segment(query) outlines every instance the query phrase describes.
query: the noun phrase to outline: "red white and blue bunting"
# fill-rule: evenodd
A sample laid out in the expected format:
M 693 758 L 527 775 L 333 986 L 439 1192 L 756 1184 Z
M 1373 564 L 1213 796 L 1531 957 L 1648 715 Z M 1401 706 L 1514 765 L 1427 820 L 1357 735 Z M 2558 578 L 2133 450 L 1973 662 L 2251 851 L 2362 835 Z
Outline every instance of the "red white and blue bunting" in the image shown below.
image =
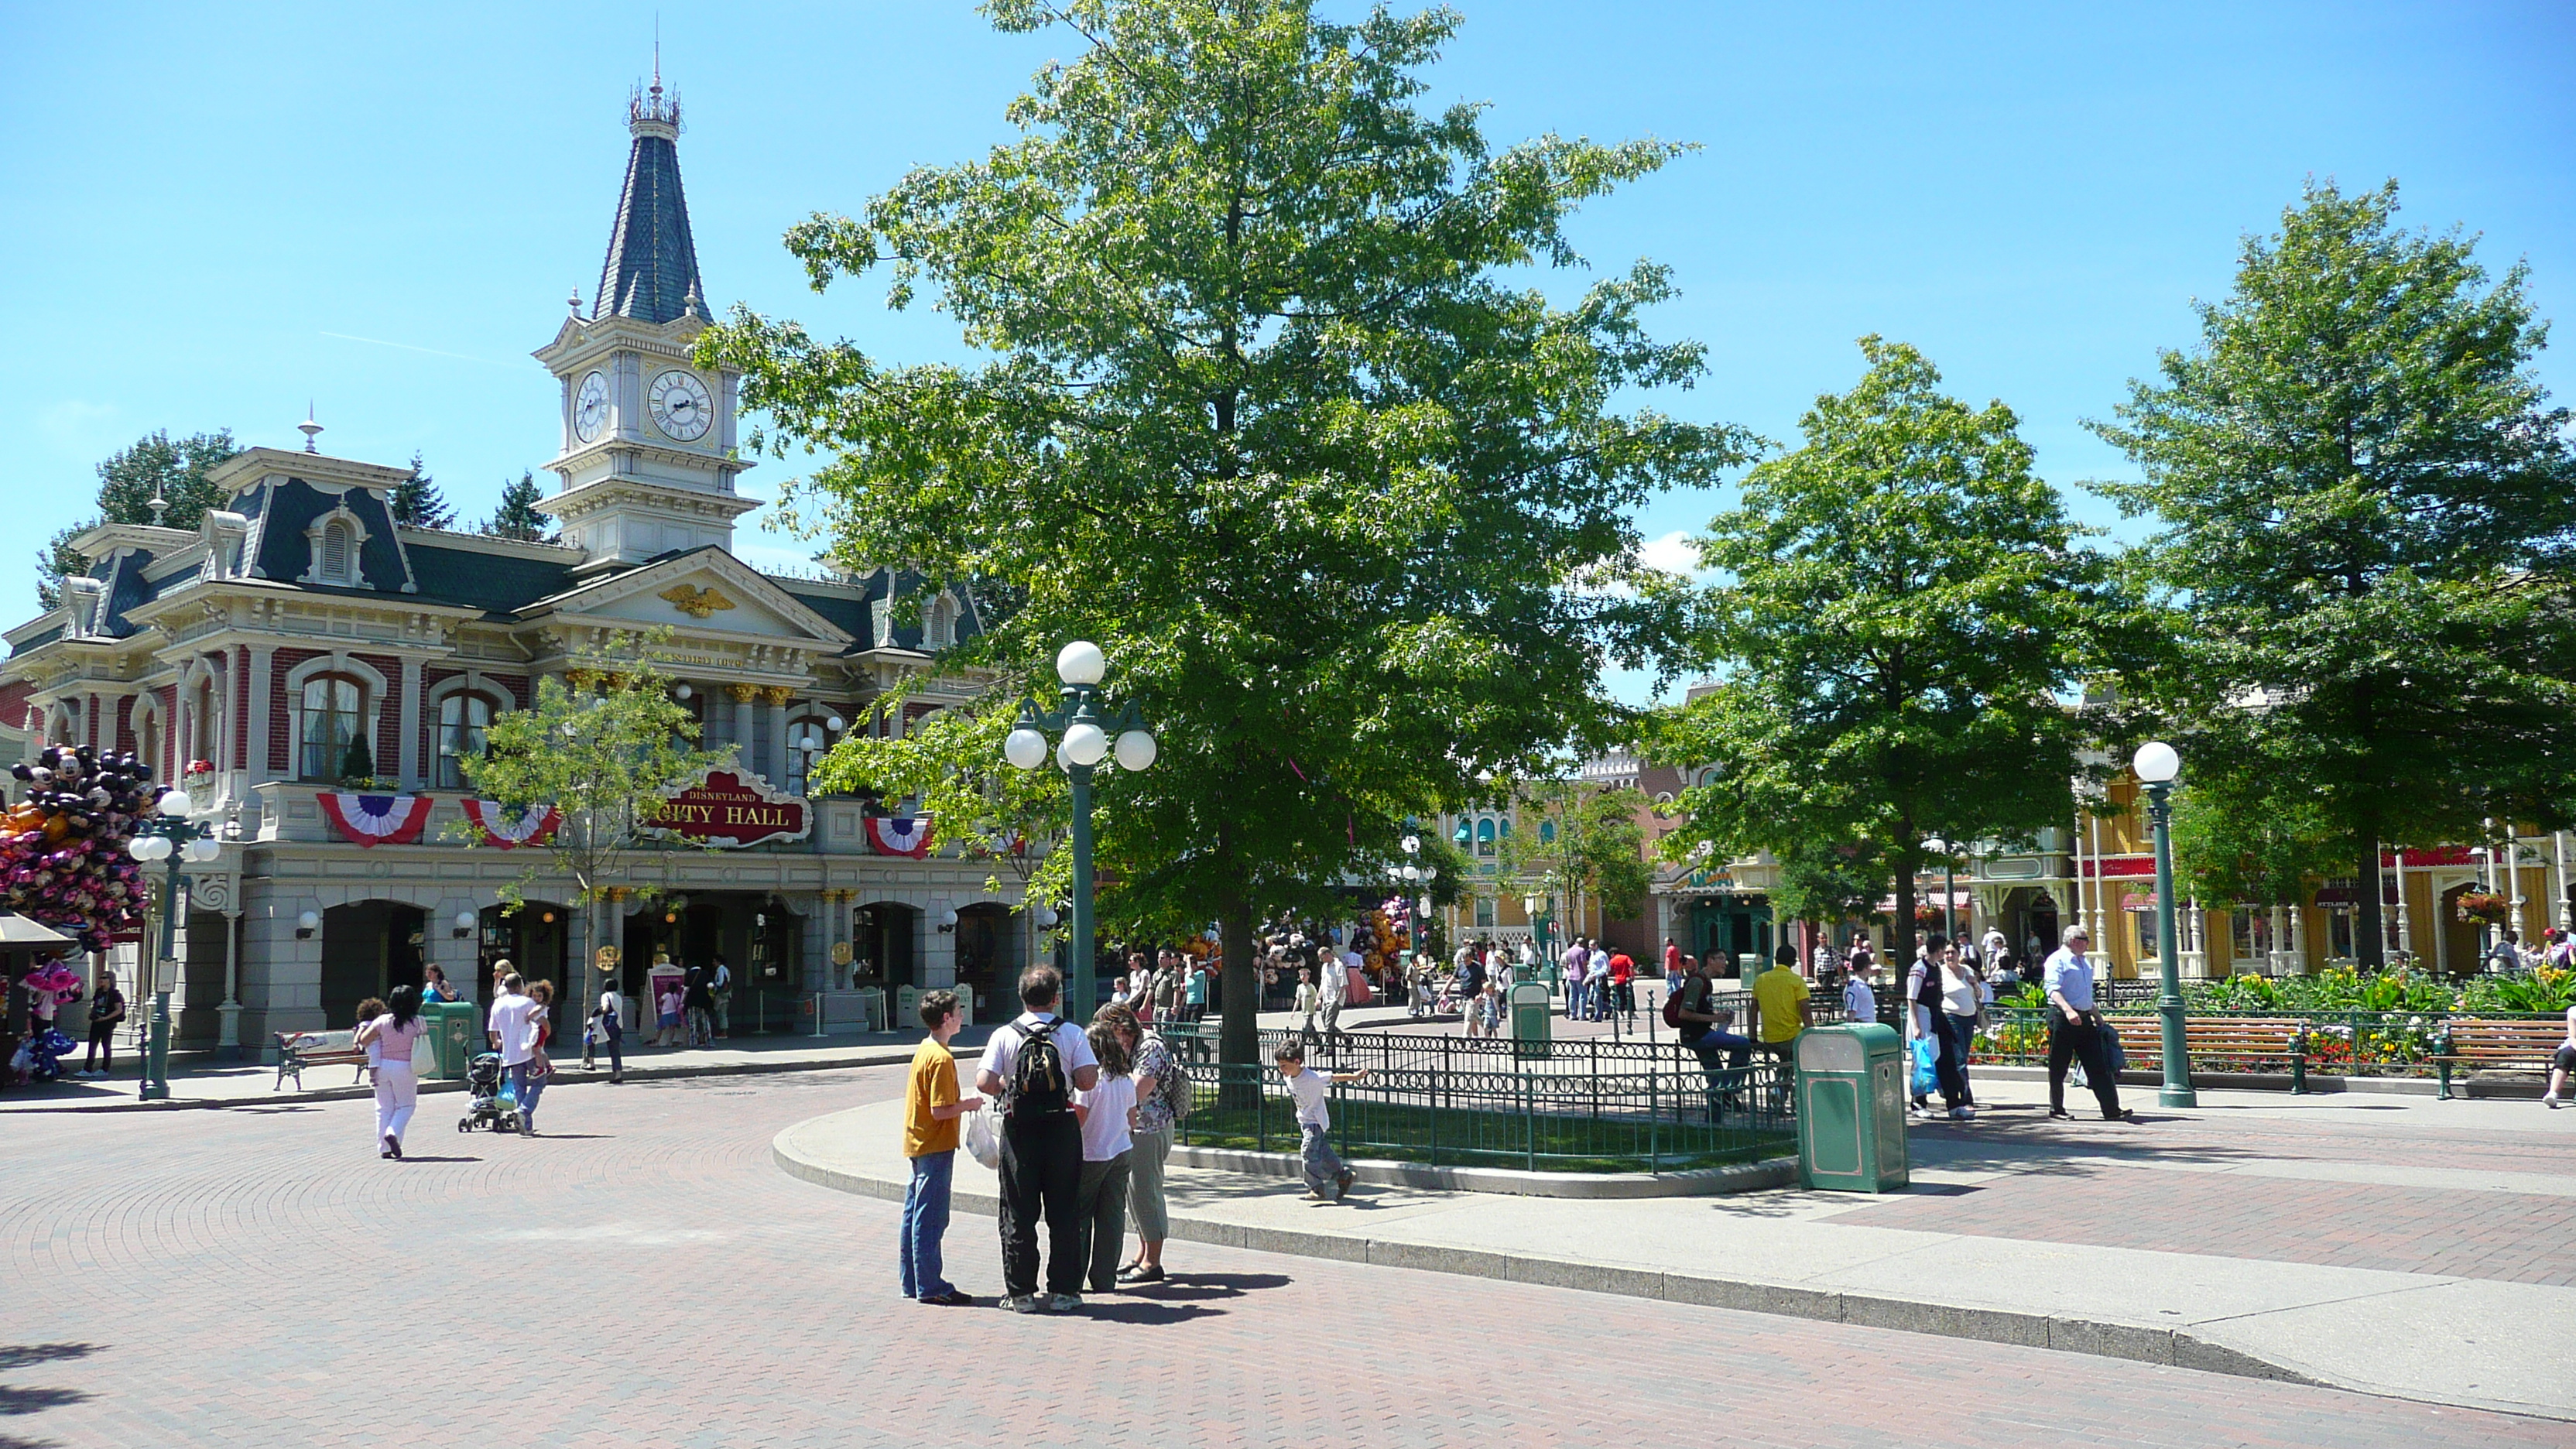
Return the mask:
M 866 817 L 865 824 L 867 837 L 872 847 L 878 854 L 916 858 L 925 857 L 931 848 L 933 832 L 931 817 Z
M 318 797 L 322 812 L 345 839 L 369 849 L 379 844 L 408 844 L 417 841 L 428 819 L 433 801 L 428 796 L 386 795 L 322 792 Z
M 524 845 L 546 843 L 560 823 L 560 811 L 551 806 L 523 811 L 515 821 L 508 817 L 504 806 L 500 802 L 467 797 L 461 803 L 467 818 L 482 830 L 485 846 L 506 849 Z

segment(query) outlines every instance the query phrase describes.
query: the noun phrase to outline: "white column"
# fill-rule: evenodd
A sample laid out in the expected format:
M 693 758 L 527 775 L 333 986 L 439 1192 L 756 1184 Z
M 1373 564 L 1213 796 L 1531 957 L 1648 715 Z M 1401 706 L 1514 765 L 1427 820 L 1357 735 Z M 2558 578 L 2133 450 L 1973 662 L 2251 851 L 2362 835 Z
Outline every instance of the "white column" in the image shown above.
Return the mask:
M 401 662 L 398 720 L 401 733 L 398 753 L 400 777 L 406 789 L 418 790 L 426 787 L 421 748 L 421 697 L 422 663 L 417 657 L 406 657 Z
M 2512 833 L 2509 825 L 2503 858 L 2506 874 L 2510 882 L 2510 928 L 2520 937 L 2529 935 L 2524 916 L 2526 897 L 2524 887 L 2524 874 L 2520 859 L 2520 837 Z
M 770 717 L 766 734 L 769 744 L 767 776 L 773 784 L 782 787 L 789 774 L 788 761 L 789 738 L 788 725 L 793 692 L 785 687 L 770 687 L 764 691 L 764 702 L 769 706 Z
M 2554 865 L 2553 919 L 2563 929 L 2576 927 L 2576 919 L 2572 919 L 2568 888 L 2568 831 L 2560 830 L 2552 834 Z
M 2414 956 L 2415 951 L 2406 886 L 2406 872 L 2403 848 L 2398 846 L 2394 851 L 2394 870 L 2397 887 L 2396 917 L 2401 951 L 2410 957 Z
M 2080 804 L 2072 837 L 2074 859 L 2073 904 L 2074 923 L 2085 928 L 2089 936 L 2092 932 L 2085 874 L 2085 841 L 2084 816 Z M 2053 948 L 2054 943 L 2042 943 Z
M 2287 909 L 2291 950 L 2289 969 L 2293 974 L 2303 974 L 2308 969 L 2304 937 L 2304 908 L 2294 901 Z
M 733 742 L 737 745 L 739 765 L 747 772 L 756 769 L 753 746 L 756 738 L 753 702 L 758 692 L 757 686 L 738 683 L 726 686 L 733 703 Z
M 273 744 L 270 734 L 273 709 L 273 650 L 265 645 L 250 650 L 250 757 L 246 764 L 250 780 L 255 782 L 271 777 L 270 761 Z

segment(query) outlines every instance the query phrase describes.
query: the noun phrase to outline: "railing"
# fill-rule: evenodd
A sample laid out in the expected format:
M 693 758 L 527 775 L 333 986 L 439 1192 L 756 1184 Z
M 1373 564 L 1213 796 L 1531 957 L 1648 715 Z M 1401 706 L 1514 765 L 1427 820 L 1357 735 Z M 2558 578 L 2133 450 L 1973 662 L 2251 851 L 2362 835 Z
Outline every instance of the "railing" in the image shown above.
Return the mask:
M 2253 1012 L 2190 1012 L 2186 1022 L 2208 1028 L 2249 1028 L 2259 1023 L 2289 1023 L 2277 1053 L 2247 1046 L 2242 1038 L 2205 1049 L 2192 1047 L 2191 1070 L 2374 1076 L 2428 1076 L 2436 1074 L 2437 1041 L 2455 1024 L 2473 1020 L 2556 1022 L 2559 1015 L 2542 1013 L 2330 1010 L 2280 1010 Z M 1970 1061 L 1974 1064 L 2045 1064 L 2048 1055 L 2049 1009 L 1991 1008 L 1988 1027 L 1978 1032 Z M 2133 1070 L 2160 1067 L 2160 1045 L 2151 1037 L 2127 1050 Z M 2151 1001 L 2143 1006 L 2114 1008 L 2105 1015 L 2113 1023 L 2157 1020 Z
M 1758 1160 L 1794 1151 L 1788 1072 L 1753 1052 L 1706 1066 L 1696 1052 L 1677 1044 L 1585 1039 L 1547 1043 L 1545 1056 L 1512 1039 L 1368 1031 L 1342 1034 L 1307 1048 L 1306 1068 L 1327 1074 L 1368 1071 L 1368 1078 L 1332 1087 L 1332 1137 L 1343 1154 L 1453 1166 L 1502 1167 L 1544 1171 L 1659 1173 Z M 1181 1034 L 1193 1066 L 1197 1105 L 1178 1130 L 1181 1144 L 1269 1151 L 1296 1151 L 1301 1135 L 1284 1079 L 1270 1062 L 1277 1047 L 1298 1032 L 1263 1031 L 1260 1065 L 1213 1066 L 1214 1023 L 1205 1034 Z

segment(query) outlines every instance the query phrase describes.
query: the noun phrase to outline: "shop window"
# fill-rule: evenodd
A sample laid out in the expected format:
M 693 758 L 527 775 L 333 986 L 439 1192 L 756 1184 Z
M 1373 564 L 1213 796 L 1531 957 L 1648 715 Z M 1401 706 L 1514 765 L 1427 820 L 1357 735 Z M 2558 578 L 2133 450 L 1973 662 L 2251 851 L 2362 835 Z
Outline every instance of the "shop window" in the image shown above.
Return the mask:
M 1493 898 L 1480 896 L 1474 902 L 1474 924 L 1479 929 L 1493 929 L 1496 924 L 1496 904 Z
M 298 779 L 309 781 L 339 780 L 351 743 L 359 738 L 362 725 L 363 690 L 359 682 L 346 676 L 327 674 L 311 677 L 303 686 Z

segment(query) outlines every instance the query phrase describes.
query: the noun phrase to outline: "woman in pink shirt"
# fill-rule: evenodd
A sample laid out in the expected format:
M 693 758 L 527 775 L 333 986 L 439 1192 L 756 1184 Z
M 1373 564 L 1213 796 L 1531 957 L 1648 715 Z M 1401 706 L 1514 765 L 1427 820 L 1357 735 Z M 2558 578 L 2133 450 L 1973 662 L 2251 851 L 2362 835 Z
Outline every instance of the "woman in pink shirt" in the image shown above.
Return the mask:
M 420 990 L 405 984 L 390 992 L 386 1011 L 361 1024 L 354 1037 L 355 1045 L 375 1048 L 377 1057 L 374 1079 L 380 1158 L 401 1159 L 401 1136 L 415 1110 L 417 1090 L 415 1053 L 418 1042 L 429 1024 L 419 1016 Z

